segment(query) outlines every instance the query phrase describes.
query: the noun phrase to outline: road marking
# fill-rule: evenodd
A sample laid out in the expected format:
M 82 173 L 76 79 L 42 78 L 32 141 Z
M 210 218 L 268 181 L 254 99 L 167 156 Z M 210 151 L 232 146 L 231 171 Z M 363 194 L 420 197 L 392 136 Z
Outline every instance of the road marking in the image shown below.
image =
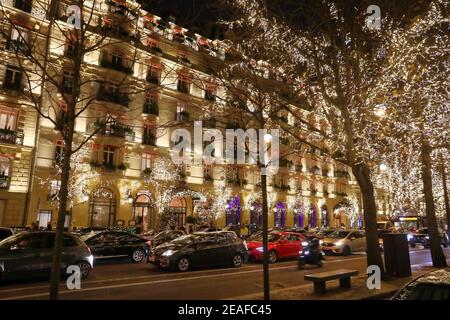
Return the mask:
M 162 274 L 157 274 L 145 276 L 139 276 L 129 277 L 110 279 L 88 280 L 83 282 L 83 284 L 90 284 L 110 282 L 116 282 L 132 280 L 139 279 L 147 279 L 164 277 L 172 275 L 169 273 Z M 9 289 L 0 290 L 0 294 L 5 293 L 11 292 L 24 291 L 33 289 L 37 289 L 48 288 L 50 285 L 42 285 L 38 286 L 34 286 Z M 218 268 L 220 269 L 202 270 L 197 270 L 189 272 L 189 274 L 210 273 L 220 271 L 228 271 L 233 269 L 227 268 Z M 262 264 L 253 264 L 251 265 L 247 264 L 240 269 L 257 269 L 261 268 Z M 292 261 L 282 261 L 277 263 L 279 265 L 291 264 L 292 266 Z M 183 276 L 182 272 L 175 275 L 178 276 Z M 66 286 L 62 285 L 60 286 L 64 288 Z
M 183 278 L 169 279 L 152 281 L 122 284 L 106 286 L 95 287 L 77 290 L 76 291 L 68 290 L 60 291 L 60 294 L 67 294 L 74 293 L 95 291 L 100 290 L 121 288 L 128 287 L 132 287 L 149 285 L 163 283 L 168 283 L 180 281 L 187 281 L 200 279 L 213 278 L 219 278 L 236 275 L 253 273 L 262 272 L 259 268 L 258 270 L 253 270 L 220 274 L 199 276 Z M 49 293 L 35 293 L 37 294 L 32 294 L 12 297 L 2 298 L 0 300 L 17 300 L 42 297 L 47 297 Z M 335 260 L 327 262 L 327 264 L 349 261 L 367 259 L 364 257 L 357 257 L 359 258 L 343 259 Z M 292 268 L 297 266 L 295 265 L 286 266 L 275 268 L 271 268 L 271 270 L 282 270 Z

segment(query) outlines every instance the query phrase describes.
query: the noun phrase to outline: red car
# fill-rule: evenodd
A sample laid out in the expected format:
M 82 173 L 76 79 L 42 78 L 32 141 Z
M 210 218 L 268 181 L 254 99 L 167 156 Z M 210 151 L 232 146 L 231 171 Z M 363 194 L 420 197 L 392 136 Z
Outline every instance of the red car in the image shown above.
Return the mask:
M 304 240 L 304 236 L 302 234 L 290 232 L 271 232 L 268 236 L 268 240 L 269 262 L 274 264 L 278 259 L 287 258 L 297 258 L 299 255 L 299 253 L 302 249 L 302 241 Z M 261 234 L 254 238 L 249 238 L 247 244 L 249 257 L 251 260 L 255 260 L 259 261 L 264 259 L 263 258 L 262 235 Z

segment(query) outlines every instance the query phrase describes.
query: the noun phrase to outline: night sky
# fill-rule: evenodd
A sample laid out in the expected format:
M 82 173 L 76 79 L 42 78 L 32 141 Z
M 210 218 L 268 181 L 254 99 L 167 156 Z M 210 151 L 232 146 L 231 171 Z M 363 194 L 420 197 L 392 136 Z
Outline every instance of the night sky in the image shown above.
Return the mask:
M 168 20 L 169 16 L 172 15 L 176 17 L 176 23 L 181 26 L 186 27 L 191 31 L 196 32 L 212 39 L 223 38 L 223 34 L 220 25 L 215 22 L 219 19 L 226 17 L 226 11 L 220 3 L 220 0 L 142 0 L 142 4 L 145 9 L 162 17 L 163 19 Z

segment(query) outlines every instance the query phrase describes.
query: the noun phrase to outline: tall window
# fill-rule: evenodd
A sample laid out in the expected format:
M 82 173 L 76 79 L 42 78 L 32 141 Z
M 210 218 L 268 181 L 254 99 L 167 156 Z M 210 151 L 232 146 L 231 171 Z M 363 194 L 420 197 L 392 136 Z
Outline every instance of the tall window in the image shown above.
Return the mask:
M 147 76 L 147 81 L 151 82 L 149 83 L 158 84 L 159 86 L 161 79 L 161 68 L 159 65 L 153 64 L 149 66 L 149 70 Z
M 178 77 L 177 90 L 184 93 L 190 93 L 191 78 L 189 76 L 180 74 Z
M 9 183 L 10 171 L 10 169 L 11 163 L 9 158 L 3 155 L 0 155 L 0 188 L 7 188 Z
M 72 94 L 74 89 L 74 74 L 73 72 L 65 71 L 64 70 L 62 86 L 63 92 L 63 93 Z
M 105 146 L 103 150 L 103 164 L 107 167 L 113 167 L 114 165 L 114 159 L 115 155 L 116 147 L 110 146 Z
M 215 101 L 216 99 L 217 89 L 215 85 L 209 84 L 208 84 L 205 89 L 205 99 L 209 100 L 210 101 Z
M 13 66 L 7 66 L 7 68 L 5 74 L 3 85 L 4 88 L 16 90 L 21 90 L 22 84 L 22 71 L 17 68 Z
M 112 64 L 118 66 L 122 66 L 123 64 L 123 58 L 121 54 L 117 53 L 112 53 L 111 56 L 111 60 Z
M 153 123 L 149 122 L 150 123 L 145 123 L 143 130 L 143 143 L 149 145 L 153 145 L 153 147 L 156 143 L 156 136 L 155 127 Z
M 49 222 L 50 223 L 51 223 L 52 215 L 52 211 L 50 210 L 40 210 L 37 219 L 40 228 L 46 228 Z
M 152 165 L 152 155 L 149 153 L 143 153 L 142 158 L 142 166 L 141 164 L 142 171 L 144 171 L 150 169 L 151 169 Z
M 24 11 L 28 13 L 31 13 L 32 7 L 32 0 L 15 0 L 14 5 L 14 7 L 20 10 Z
M 53 180 L 51 181 L 50 190 L 50 196 L 52 199 L 57 197 L 58 193 L 59 193 L 60 187 L 61 182 L 58 180 Z
M 28 32 L 22 29 L 18 29 L 13 27 L 11 30 L 10 37 L 7 49 L 10 50 L 17 52 L 27 53 L 29 50 L 28 42 L 29 36 Z
M 55 145 L 55 160 L 57 164 L 61 164 L 64 157 L 64 141 L 62 140 L 56 140 Z
M 17 111 L 11 108 L 0 106 L 0 130 L 6 130 L 15 131 L 16 129 L 16 125 L 18 113 Z

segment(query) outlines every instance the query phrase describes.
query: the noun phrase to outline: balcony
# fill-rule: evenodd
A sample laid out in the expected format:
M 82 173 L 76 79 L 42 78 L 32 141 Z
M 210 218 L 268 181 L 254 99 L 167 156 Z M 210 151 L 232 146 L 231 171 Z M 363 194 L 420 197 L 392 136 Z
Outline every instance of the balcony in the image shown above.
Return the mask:
M 350 174 L 346 171 L 335 171 L 335 177 L 342 178 L 350 179 Z
M 5 49 L 12 52 L 17 53 L 24 54 L 22 55 L 29 56 L 31 53 L 31 49 L 29 45 L 25 42 L 19 39 L 14 39 L 16 40 L 9 39 L 6 44 Z
M 97 100 L 101 101 L 105 101 L 115 103 L 121 105 L 125 107 L 128 107 L 129 101 L 130 101 L 128 95 L 126 94 L 121 93 L 115 90 L 105 89 L 107 88 L 102 87 L 101 86 L 97 95 Z
M 159 116 L 159 108 L 158 104 L 154 101 L 148 100 L 144 105 L 143 109 L 143 113 L 146 114 L 152 115 Z
M 7 189 L 9 188 L 10 178 L 9 176 L 1 174 L 0 177 L 0 189 Z
M 155 136 L 152 134 L 148 134 L 144 133 L 142 140 L 142 144 L 152 146 L 156 146 L 156 136 Z
M 161 48 L 157 46 L 151 46 L 149 49 L 150 53 L 152 53 L 154 55 L 158 56 L 162 56 L 163 54 L 163 52 Z
M 104 68 L 115 70 L 120 72 L 125 73 L 129 75 L 133 75 L 133 68 L 125 65 L 121 63 L 115 63 L 110 61 L 106 59 L 102 59 L 100 62 L 100 66 Z
M 122 138 L 125 138 L 127 130 L 129 129 L 124 126 L 119 124 L 115 125 L 110 125 L 105 127 L 101 133 L 106 136 L 110 136 Z
M 190 93 L 190 89 L 189 85 L 184 82 L 180 81 L 178 81 L 177 88 L 178 91 L 183 93 L 188 94 Z
M 189 121 L 190 118 L 190 114 L 184 111 L 180 111 L 182 112 L 177 112 L 176 115 L 175 120 L 181 122 L 185 122 Z
M 22 145 L 24 136 L 23 132 L 17 132 L 12 130 L 4 129 L 0 129 L 0 143 L 13 144 L 18 145 Z

